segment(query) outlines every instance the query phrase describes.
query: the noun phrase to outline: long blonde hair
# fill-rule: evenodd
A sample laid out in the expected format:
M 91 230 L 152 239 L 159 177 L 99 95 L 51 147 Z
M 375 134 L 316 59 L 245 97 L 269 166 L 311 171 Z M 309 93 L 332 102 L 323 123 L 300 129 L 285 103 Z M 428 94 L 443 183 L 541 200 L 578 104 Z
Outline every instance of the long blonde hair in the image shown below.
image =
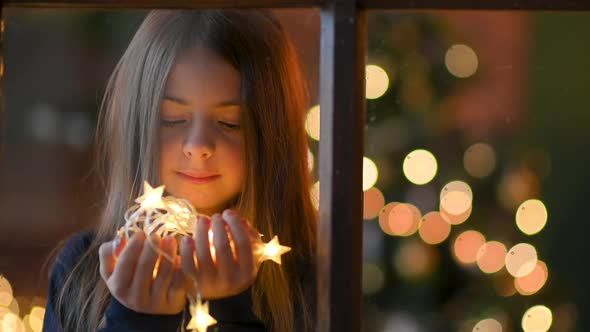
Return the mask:
M 239 71 L 241 78 L 241 101 L 245 111 L 242 119 L 247 170 L 245 182 L 236 207 L 269 240 L 274 234 L 294 250 L 284 258 L 282 266 L 264 263 L 252 288 L 253 311 L 270 331 L 308 331 L 314 328 L 315 301 L 314 258 L 317 214 L 310 200 L 310 177 L 307 164 L 307 141 L 304 129 L 304 116 L 308 101 L 308 92 L 294 48 L 279 23 L 266 11 L 178 11 L 158 10 L 148 14 L 117 65 L 108 83 L 101 109 L 97 134 L 100 168 L 104 176 L 105 199 L 103 213 L 93 241 L 66 279 L 56 304 L 56 312 L 65 330 L 95 331 L 102 322 L 110 294 L 99 274 L 98 246 L 112 239 L 115 232 L 123 223 L 123 213 L 138 194 L 143 179 L 158 184 L 158 131 L 160 106 L 167 77 L 177 56 L 185 50 L 198 45 L 211 49 Z

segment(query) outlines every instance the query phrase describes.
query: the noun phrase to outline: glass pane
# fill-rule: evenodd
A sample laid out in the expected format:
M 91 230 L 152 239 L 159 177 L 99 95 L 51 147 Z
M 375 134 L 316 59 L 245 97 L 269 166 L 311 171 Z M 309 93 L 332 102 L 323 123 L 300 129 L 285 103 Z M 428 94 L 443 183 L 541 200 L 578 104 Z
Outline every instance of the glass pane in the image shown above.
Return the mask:
M 584 254 L 590 251 L 585 211 L 589 185 L 587 144 L 590 140 L 590 113 L 586 111 L 590 69 L 590 46 L 580 38 L 590 32 L 589 13 L 463 12 L 369 12 L 364 189 L 363 331 L 583 331 L 589 328 L 586 312 L 590 309 L 590 298 L 587 291 L 589 270 Z
M 39 332 L 43 311 L 30 311 L 35 307 L 45 308 L 50 271 L 64 241 L 81 231 L 98 227 L 107 201 L 96 164 L 97 143 L 116 138 L 99 135 L 95 138 L 101 103 L 110 76 L 148 12 L 141 10 L 131 11 L 52 10 L 4 8 L 4 134 L 0 179 L 0 206 L 2 210 L 0 240 L 0 320 L 11 311 L 11 324 L 27 324 Z M 181 64 L 181 58 L 196 66 L 192 56 L 201 56 L 209 60 L 204 67 L 170 67 L 169 84 L 174 76 L 180 81 L 172 93 L 165 85 L 166 102 L 173 106 L 157 106 L 161 119 L 155 124 L 163 143 L 172 126 L 165 121 L 182 121 L 186 124 L 206 123 L 207 134 L 236 143 L 230 157 L 209 163 L 187 162 L 171 165 L 175 150 L 189 159 L 196 152 L 185 144 L 182 149 L 164 148 L 159 151 L 164 164 L 193 186 L 188 191 L 163 172 L 153 177 L 163 179 L 151 185 L 167 184 L 165 193 L 187 199 L 200 212 L 208 214 L 229 206 L 238 207 L 244 217 L 269 215 L 272 203 L 254 213 L 246 204 L 253 198 L 240 191 L 253 174 L 260 180 L 258 168 L 246 175 L 245 154 L 263 170 L 289 170 L 284 174 L 267 174 L 266 193 L 297 190 L 305 195 L 278 198 L 292 201 L 282 210 L 291 215 L 315 215 L 314 205 L 310 203 L 309 189 L 313 179 L 317 181 L 317 167 L 306 161 L 318 150 L 316 142 L 310 139 L 308 148 L 303 120 L 305 112 L 318 102 L 318 81 L 320 17 L 318 9 L 279 9 L 270 10 L 292 42 L 293 50 L 287 47 L 272 20 L 261 21 L 262 25 L 253 28 L 251 23 L 234 17 L 235 30 L 216 25 L 223 17 L 213 16 L 206 27 L 217 31 L 208 35 L 208 30 L 191 31 L 183 41 L 193 46 L 230 40 L 217 45 L 223 52 L 245 54 L 246 60 L 237 59 L 245 73 L 256 75 L 243 80 L 232 71 L 229 75 L 233 80 L 225 85 L 216 77 L 208 77 L 206 84 L 199 74 L 218 65 L 227 69 L 229 60 L 218 64 L 206 52 L 175 58 L 174 64 Z M 294 219 L 290 227 L 280 228 L 258 220 L 251 220 L 266 244 L 276 235 L 296 252 L 306 253 L 302 239 L 315 240 L 315 227 L 309 227 L 308 233 L 301 233 Z M 191 193 L 205 193 L 206 177 L 235 179 L 232 189 L 206 204 Z M 156 87 L 158 80 L 146 78 L 129 84 L 145 84 L 135 90 L 119 83 L 112 94 L 130 92 L 146 97 L 134 104 L 140 112 Z M 266 107 L 260 123 L 255 123 L 257 115 L 245 116 L 246 109 L 220 103 L 229 102 L 242 103 L 246 98 L 251 105 Z M 208 143 L 208 157 L 221 155 L 229 143 Z M 241 128 L 250 135 L 245 141 L 266 148 L 255 156 L 249 146 L 242 147 Z M 285 253 L 281 266 L 269 261 L 262 264 L 281 268 L 296 263 L 294 254 Z M 121 82 L 133 82 L 134 67 L 122 65 Z M 143 188 L 143 176 L 139 175 L 133 190 L 130 207 Z M 283 139 L 266 135 L 274 124 L 281 126 Z M 304 277 L 315 286 L 313 270 L 304 265 L 296 273 L 310 273 Z M 133 179 L 131 175 L 113 180 L 118 187 Z M 131 155 L 139 150 L 125 147 L 129 141 L 120 140 L 118 144 Z M 117 226 L 112 226 L 111 240 L 125 219 L 121 212 Z M 123 156 L 119 165 L 111 165 L 111 175 L 126 164 Z M 127 127 L 116 134 L 141 135 Z M 299 61 L 302 75 L 295 69 L 291 51 Z M 112 126 L 124 123 L 128 118 L 111 114 L 120 121 L 113 121 Z M 138 122 L 150 115 L 142 114 L 129 115 Z M 256 124 L 256 129 L 244 129 L 246 121 Z M 292 177 L 288 185 L 285 177 L 296 171 L 302 174 Z M 215 166 L 218 174 L 197 174 L 193 172 L 212 171 Z M 282 143 L 302 149 L 280 149 Z M 246 54 L 245 50 L 257 54 L 267 54 L 258 58 Z M 275 138 L 278 142 L 273 149 L 266 147 Z M 286 111 L 282 112 L 268 105 L 281 105 Z M 138 220 L 146 216 L 140 213 L 129 218 Z M 132 102 L 130 98 L 120 97 L 117 102 Z M 285 94 L 272 98 L 271 91 Z M 263 35 L 260 31 L 271 31 L 274 35 Z M 150 60 L 162 63 L 157 55 Z M 290 161 L 290 168 L 279 166 Z M 289 113 L 299 111 L 299 121 L 296 116 Z M 214 313 L 216 304 L 212 301 L 211 309 Z M 246 87 L 251 95 L 244 97 Z M 294 318 L 298 325 L 302 316 Z

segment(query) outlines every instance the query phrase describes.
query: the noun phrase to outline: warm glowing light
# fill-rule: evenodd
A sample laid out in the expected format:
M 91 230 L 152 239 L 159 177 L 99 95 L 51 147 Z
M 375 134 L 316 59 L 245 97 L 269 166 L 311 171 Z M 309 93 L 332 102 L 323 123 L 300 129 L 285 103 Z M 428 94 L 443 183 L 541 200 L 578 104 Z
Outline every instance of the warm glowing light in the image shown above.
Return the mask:
M 476 262 L 479 249 L 485 244 L 485 237 L 479 232 L 473 230 L 469 230 L 460 234 L 456 239 L 453 247 L 454 251 L 454 255 L 459 262 L 463 264 L 471 264 Z
M 311 188 L 310 191 L 311 200 L 316 210 L 319 210 L 319 205 L 320 205 L 319 201 L 320 195 L 320 183 L 319 181 L 315 183 L 314 183 Z
M 381 210 L 379 214 L 379 223 L 380 227 L 383 231 L 385 233 L 389 235 L 395 235 L 392 230 L 389 223 L 389 216 L 392 209 L 396 206 L 400 204 L 399 202 L 393 202 L 385 205 Z
M 411 182 L 418 185 L 423 185 L 431 181 L 435 176 L 437 172 L 437 161 L 433 154 L 426 150 L 418 149 L 420 150 L 415 150 L 409 153 L 404 160 L 403 165 L 403 172 L 407 179 Z
M 492 173 L 496 164 L 496 157 L 494 149 L 489 144 L 483 143 L 476 143 L 469 147 L 465 152 L 463 161 L 466 171 L 472 176 L 478 178 L 484 178 Z
M 377 167 L 374 162 L 370 159 L 366 157 L 363 157 L 363 181 L 362 185 L 363 187 L 363 191 L 365 191 L 369 189 L 374 186 L 378 178 L 378 171 Z
M 150 184 L 146 181 L 144 181 L 144 188 L 143 195 L 134 200 L 141 205 L 140 209 L 149 213 L 153 210 L 158 208 L 162 209 L 166 209 L 166 206 L 162 200 L 162 197 L 165 187 L 164 185 L 160 186 L 156 188 L 152 188 Z
M 308 168 L 310 172 L 313 170 L 314 166 L 314 157 L 313 153 L 309 150 L 308 151 Z
M 8 280 L 1 275 L 0 276 L 0 306 L 9 306 L 13 299 L 13 291 L 11 285 Z
M 4 332 L 25 332 L 25 328 L 23 323 L 18 315 L 14 313 L 9 313 L 4 316 L 0 326 L 1 328 L 0 330 Z
M 536 265 L 532 272 L 525 276 L 517 278 L 515 278 L 515 287 L 520 294 L 526 296 L 534 294 L 538 292 L 545 284 L 548 278 L 548 269 L 546 265 L 543 261 L 538 260 Z
M 4 316 L 9 313 L 13 313 L 9 308 L 2 306 L 0 306 L 0 324 L 1 326 L 1 322 Z
M 481 271 L 488 274 L 495 273 L 501 270 L 504 266 L 506 260 L 507 250 L 504 244 L 496 241 L 490 241 L 481 246 L 479 250 L 478 250 L 476 258 L 477 264 Z
M 469 210 L 472 204 L 473 198 L 473 194 L 469 185 L 462 181 L 452 181 L 445 185 L 441 191 L 440 198 L 440 204 L 445 213 L 455 216 L 461 216 Z
M 29 315 L 28 320 L 29 325 L 34 332 L 40 332 L 42 331 L 44 315 L 45 313 L 45 309 L 43 308 L 37 307 L 33 307 L 32 311 L 31 309 L 31 314 Z
M 466 78 L 471 76 L 476 73 L 478 66 L 478 58 L 476 54 L 473 49 L 466 45 L 458 44 L 453 45 L 447 50 L 445 58 L 445 63 L 448 70 L 451 74 L 459 78 Z
M 21 314 L 20 313 L 20 307 L 18 302 L 16 298 L 13 298 L 13 299 L 9 305 L 8 308 L 11 312 L 17 315 Z
M 421 212 L 415 206 L 410 204 L 401 203 L 394 206 L 389 213 L 388 221 L 389 227 L 393 235 L 402 236 L 409 236 L 415 233 L 418 229 L 420 223 L 421 217 Z
M 305 122 L 305 126 L 307 133 L 309 137 L 317 141 L 321 140 L 320 139 L 320 106 L 316 105 L 309 109 L 306 118 Z
M 420 223 L 419 228 L 419 234 L 423 241 L 429 244 L 438 244 L 446 240 L 450 233 L 451 225 L 446 222 L 442 217 L 439 212 L 434 211 L 427 214 L 423 217 Z
M 279 243 L 278 236 L 275 235 L 270 242 L 266 243 L 263 248 L 259 260 L 261 262 L 265 260 L 272 260 L 278 264 L 281 264 L 281 255 L 291 250 L 291 248 L 287 246 L 283 246 Z
M 376 186 L 364 191 L 363 200 L 364 205 L 363 214 L 363 219 L 368 220 L 372 219 L 377 217 L 385 204 L 385 200 L 384 196 L 380 190 Z
M 544 332 L 548 331 L 551 327 L 553 319 L 551 310 L 547 307 L 542 305 L 538 305 L 532 307 L 527 310 L 523 316 L 522 321 L 522 329 L 526 332 Z
M 534 199 L 529 200 L 521 204 L 516 213 L 516 222 L 519 229 L 524 233 L 528 235 L 533 235 L 541 231 L 544 227 L 547 221 L 548 217 L 547 211 L 545 205 L 540 200 Z
M 199 298 L 195 303 L 190 304 L 191 319 L 185 329 L 192 329 L 198 332 L 206 332 L 209 326 L 216 324 L 217 320 L 210 316 L 209 311 L 209 302 L 201 302 Z
M 374 294 L 380 290 L 383 287 L 385 279 L 384 274 L 381 268 L 375 264 L 371 263 L 363 263 L 362 274 L 362 290 L 363 294 Z
M 497 320 L 490 318 L 479 321 L 476 325 L 475 325 L 472 331 L 473 332 L 501 332 L 503 331 L 502 326 Z
M 387 90 L 389 86 L 389 78 L 385 70 L 377 65 L 366 65 L 366 99 L 376 99 L 382 96 Z
M 394 257 L 394 264 L 399 275 L 407 279 L 415 279 L 427 276 L 431 274 L 438 263 L 437 251 L 433 248 L 428 246 L 421 242 L 411 239 L 409 239 L 402 243 L 399 248 Z
M 456 215 L 447 212 L 444 208 L 444 206 L 440 206 L 440 211 L 441 215 L 445 221 L 452 225 L 458 225 L 464 223 L 468 219 L 471 214 L 472 210 L 472 205 L 470 205 L 468 209 L 464 212 L 462 214 Z
M 505 264 L 508 272 L 515 277 L 522 277 L 527 275 L 532 272 L 535 267 L 537 263 L 537 254 L 536 250 L 532 245 L 525 243 L 520 243 L 511 248 L 506 256 L 506 260 Z

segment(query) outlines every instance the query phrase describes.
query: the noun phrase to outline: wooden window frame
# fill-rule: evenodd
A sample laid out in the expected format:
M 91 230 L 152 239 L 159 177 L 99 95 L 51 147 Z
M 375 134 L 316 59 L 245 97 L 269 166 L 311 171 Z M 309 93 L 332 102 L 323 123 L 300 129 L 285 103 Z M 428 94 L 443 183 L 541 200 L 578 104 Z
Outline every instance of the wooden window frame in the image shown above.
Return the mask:
M 224 8 L 252 9 L 261 8 L 315 8 L 321 10 L 320 77 L 321 131 L 319 172 L 321 181 L 317 262 L 318 266 L 317 331 L 344 332 L 361 330 L 362 201 L 362 164 L 364 135 L 363 131 L 365 110 L 364 69 L 367 49 L 366 44 L 366 11 L 377 9 L 402 10 L 499 10 L 590 11 L 590 2 L 586 0 L 356 0 L 46 0 L 0 0 L 0 10 L 5 7 L 52 8 L 139 9 L 165 8 L 170 9 L 201 9 Z M 0 77 L 0 129 L 3 124 L 3 98 L 2 77 Z M 0 61 L 1 57 L 2 38 L 0 34 Z

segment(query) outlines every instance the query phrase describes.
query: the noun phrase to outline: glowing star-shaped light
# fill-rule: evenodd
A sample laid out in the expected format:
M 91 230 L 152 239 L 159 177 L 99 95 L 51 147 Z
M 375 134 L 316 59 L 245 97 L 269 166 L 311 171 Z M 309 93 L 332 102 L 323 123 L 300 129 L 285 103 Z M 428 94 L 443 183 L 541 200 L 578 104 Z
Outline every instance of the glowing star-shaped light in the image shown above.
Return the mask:
M 162 197 L 164 190 L 165 186 L 163 185 L 156 188 L 152 188 L 150 184 L 146 181 L 144 181 L 144 191 L 142 196 L 138 197 L 135 201 L 141 205 L 140 209 L 144 211 L 149 211 L 160 208 L 161 209 L 166 209 L 166 204 L 162 201 Z
M 198 332 L 206 332 L 208 327 L 217 323 L 216 319 L 209 315 L 209 303 L 207 302 L 203 303 L 200 299 L 197 299 L 196 303 L 190 303 L 190 311 L 192 316 L 186 328 Z
M 261 262 L 269 259 L 274 261 L 279 264 L 281 264 L 281 255 L 291 250 L 291 248 L 287 246 L 280 245 L 279 241 L 277 236 L 275 235 L 271 241 L 265 244 L 261 251 L 261 256 L 259 260 Z

